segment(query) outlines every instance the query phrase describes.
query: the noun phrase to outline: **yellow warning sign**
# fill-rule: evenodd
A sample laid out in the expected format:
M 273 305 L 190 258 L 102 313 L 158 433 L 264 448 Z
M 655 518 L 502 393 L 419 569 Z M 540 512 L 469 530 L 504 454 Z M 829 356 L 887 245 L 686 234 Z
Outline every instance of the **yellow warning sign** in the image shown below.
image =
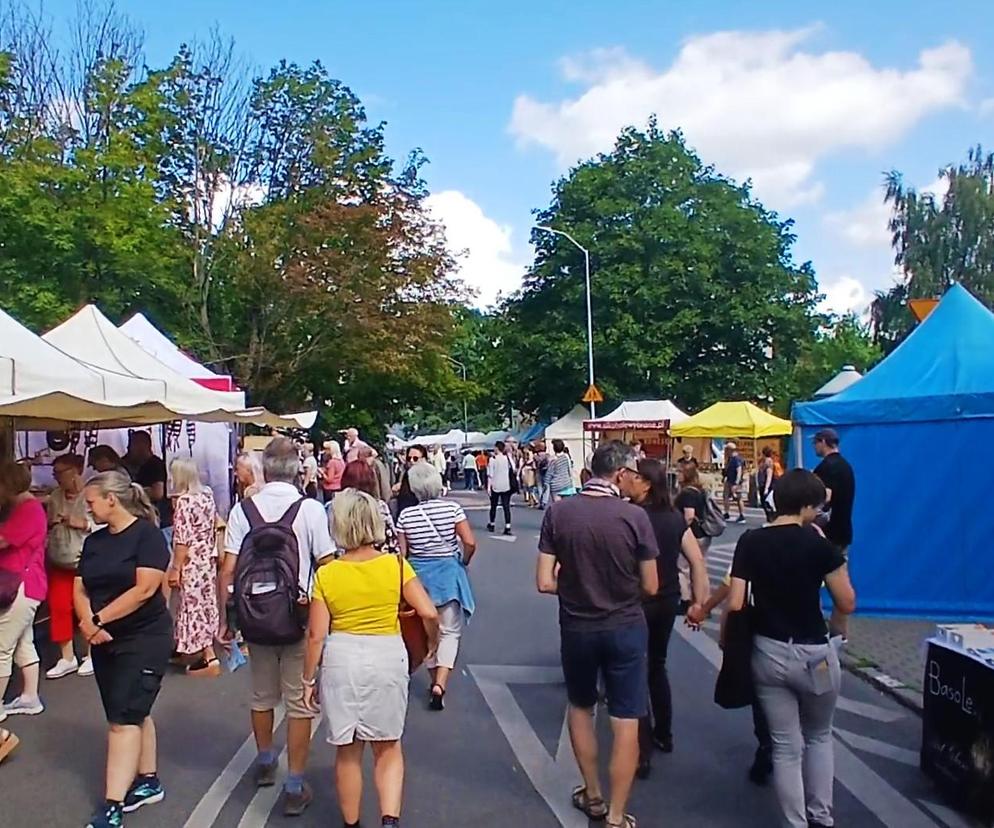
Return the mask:
M 911 299 L 908 303 L 913 314 L 918 322 L 924 321 L 930 314 L 938 304 L 938 299 Z
M 587 403 L 601 403 L 604 399 L 602 394 L 594 384 L 591 384 L 582 398 L 582 402 Z

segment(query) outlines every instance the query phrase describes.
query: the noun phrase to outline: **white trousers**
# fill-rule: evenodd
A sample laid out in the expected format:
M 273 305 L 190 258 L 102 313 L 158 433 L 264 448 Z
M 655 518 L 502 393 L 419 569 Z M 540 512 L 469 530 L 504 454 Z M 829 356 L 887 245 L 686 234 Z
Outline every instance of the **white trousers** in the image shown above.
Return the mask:
M 34 643 L 34 634 L 33 621 L 40 601 L 25 598 L 23 582 L 12 605 L 0 613 L 0 679 L 10 678 L 13 663 L 22 668 L 38 663 L 39 659 Z
M 426 659 L 426 666 L 430 669 L 441 667 L 453 669 L 457 658 L 464 622 L 464 613 L 462 607 L 458 601 L 452 601 L 438 607 L 440 634 L 438 649 L 435 658 Z

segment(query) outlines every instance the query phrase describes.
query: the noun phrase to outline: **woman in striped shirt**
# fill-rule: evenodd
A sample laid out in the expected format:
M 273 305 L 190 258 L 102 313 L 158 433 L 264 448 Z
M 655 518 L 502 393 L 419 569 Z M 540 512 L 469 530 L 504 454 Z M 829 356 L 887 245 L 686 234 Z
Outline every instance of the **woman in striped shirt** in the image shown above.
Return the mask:
M 442 498 L 443 483 L 439 472 L 430 463 L 416 463 L 408 470 L 408 484 L 418 503 L 405 509 L 399 516 L 397 528 L 401 551 L 408 559 L 438 609 L 440 632 L 437 654 L 426 662 L 431 675 L 430 706 L 432 710 L 442 710 L 449 676 L 455 665 L 463 626 L 475 610 L 475 601 L 466 570 L 476 548 L 476 541 L 464 511 L 458 503 Z
M 559 439 L 553 439 L 552 444 L 554 455 L 549 464 L 546 478 L 549 491 L 553 502 L 560 500 L 565 496 L 575 493 L 575 483 L 573 477 L 573 468 L 572 461 L 563 441 Z

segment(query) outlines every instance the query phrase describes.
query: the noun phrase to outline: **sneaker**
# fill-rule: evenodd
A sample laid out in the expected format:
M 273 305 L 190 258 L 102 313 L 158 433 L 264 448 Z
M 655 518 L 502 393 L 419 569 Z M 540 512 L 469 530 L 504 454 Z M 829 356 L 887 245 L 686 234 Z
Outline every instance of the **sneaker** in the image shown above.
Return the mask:
M 723 513 L 723 519 L 727 521 L 730 519 L 730 514 L 728 513 Z
M 487 532 L 491 534 L 495 532 L 495 525 L 491 523 L 487 523 Z
M 660 751 L 668 754 L 673 753 L 674 749 L 673 741 L 672 737 L 665 737 L 657 735 L 654 735 L 652 740 L 655 747 Z
M 77 673 L 78 676 L 85 677 L 94 676 L 94 671 L 93 662 L 91 657 L 85 657 L 81 663 Z
M 150 777 L 140 777 L 136 779 L 126 796 L 123 807 L 124 813 L 131 813 L 146 805 L 159 803 L 165 798 L 164 790 L 158 778 L 153 776 Z
M 512 531 L 510 527 L 506 527 L 503 532 L 504 537 L 505 536 L 511 536 L 513 535 Z
M 124 825 L 123 818 L 123 810 L 121 805 L 117 803 L 107 803 L 93 816 L 87 824 L 86 828 L 120 828 Z
M 288 791 L 284 794 L 285 798 L 283 811 L 285 816 L 301 816 L 313 800 L 313 792 L 310 785 L 305 781 L 302 785 L 300 792 L 292 793 Z
M 60 658 L 58 662 L 50 669 L 45 674 L 47 679 L 54 680 L 64 677 L 77 672 L 80 665 L 76 658 L 69 660 Z
M 44 705 L 39 697 L 32 700 L 19 696 L 4 706 L 7 715 L 27 715 L 32 716 L 40 714 L 45 710 Z
M 253 773 L 253 778 L 257 787 L 270 787 L 276 784 L 277 760 L 267 764 L 256 762 Z
M 737 517 L 736 523 L 739 524 L 746 524 L 747 520 L 745 516 L 744 515 Z
M 636 778 L 640 780 L 646 780 L 650 778 L 652 770 L 651 761 L 647 759 L 641 759 L 638 764 L 636 771 Z

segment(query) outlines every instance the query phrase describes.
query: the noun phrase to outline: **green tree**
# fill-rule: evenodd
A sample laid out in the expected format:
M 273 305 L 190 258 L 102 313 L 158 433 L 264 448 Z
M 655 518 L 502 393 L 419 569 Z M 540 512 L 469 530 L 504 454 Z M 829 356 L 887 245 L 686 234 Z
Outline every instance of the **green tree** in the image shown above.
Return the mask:
M 895 260 L 902 273 L 901 281 L 889 291 L 878 293 L 873 306 L 874 335 L 887 351 L 891 349 L 913 328 L 914 321 L 906 306 L 909 299 L 940 297 L 954 282 L 961 283 L 990 307 L 994 307 L 994 153 L 985 153 L 979 145 L 969 150 L 966 162 L 940 170 L 940 178 L 949 187 L 942 197 L 905 186 L 901 174 L 893 170 L 886 178 L 886 199 L 893 211 L 890 223 Z
M 692 411 L 723 397 L 771 401 L 784 396 L 785 381 L 819 324 L 813 311 L 818 295 L 812 268 L 792 262 L 793 226 L 762 207 L 749 192 L 706 165 L 688 148 L 679 132 L 663 133 L 653 120 L 646 131 L 624 129 L 613 150 L 577 167 L 555 185 L 551 205 L 538 213 L 536 223 L 571 232 L 591 253 L 594 342 L 597 382 L 609 401 L 638 397 L 668 397 Z M 587 385 L 583 257 L 573 246 L 546 232 L 535 231 L 536 258 L 522 290 L 503 306 L 501 346 L 504 364 L 514 366 L 506 378 L 512 399 L 524 409 L 549 416 L 575 405 Z

